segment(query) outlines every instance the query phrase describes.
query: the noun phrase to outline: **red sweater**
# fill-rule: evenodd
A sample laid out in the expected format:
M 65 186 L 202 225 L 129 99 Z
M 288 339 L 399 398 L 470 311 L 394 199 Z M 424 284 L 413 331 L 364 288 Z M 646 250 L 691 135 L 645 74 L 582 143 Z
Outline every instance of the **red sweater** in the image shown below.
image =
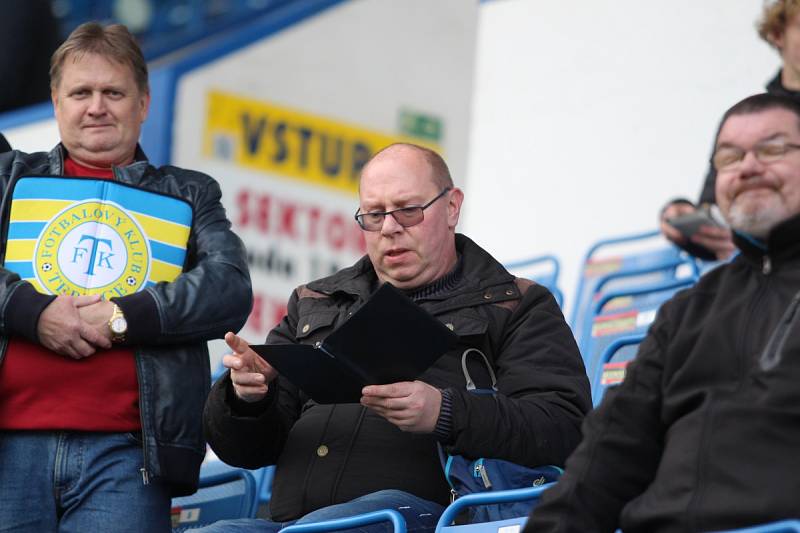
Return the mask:
M 114 348 L 100 351 L 79 361 L 59 354 L 19 337 L 10 337 L 4 361 L 0 365 L 0 429 L 13 430 L 72 430 L 122 432 L 139 430 L 141 426 L 138 402 L 138 383 L 133 349 L 127 348 Z M 65 175 L 112 179 L 112 169 L 95 169 L 81 166 L 67 157 L 65 164 Z

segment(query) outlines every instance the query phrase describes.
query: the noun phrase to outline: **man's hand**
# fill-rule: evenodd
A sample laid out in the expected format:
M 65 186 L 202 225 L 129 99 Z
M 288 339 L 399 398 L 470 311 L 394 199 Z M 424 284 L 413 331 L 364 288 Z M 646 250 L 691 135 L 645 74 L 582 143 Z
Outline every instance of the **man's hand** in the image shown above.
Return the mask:
M 224 356 L 222 361 L 224 366 L 230 369 L 231 380 L 237 397 L 247 402 L 255 402 L 264 398 L 268 390 L 268 384 L 278 376 L 277 371 L 250 348 L 247 342 L 232 332 L 228 332 L 225 336 L 225 341 L 234 353 Z
M 80 309 L 100 301 L 100 295 L 93 295 L 73 297 L 60 295 L 56 297 L 42 312 L 37 323 L 37 331 L 40 344 L 45 347 L 57 353 L 77 359 L 85 358 L 95 353 L 97 347 L 104 348 L 110 347 L 110 342 L 92 327 L 81 319 Z
M 696 211 L 696 207 L 691 204 L 683 202 L 676 202 L 668 205 L 662 210 L 660 221 L 660 229 L 663 235 L 669 240 L 678 245 L 685 243 L 686 239 L 680 231 L 668 223 L 667 220 L 673 218 L 691 213 Z
M 112 344 L 112 334 L 108 323 L 113 313 L 114 304 L 107 300 L 101 300 L 91 304 L 79 307 L 78 311 L 81 319 L 90 327 L 107 341 L 106 344 L 98 347 L 106 348 L 110 348 Z
M 719 227 L 708 225 L 702 225 L 694 235 L 690 239 L 691 242 L 702 246 L 713 252 L 718 260 L 724 260 L 729 258 L 735 251 L 735 246 L 732 239 L 732 233 L 729 228 Z
M 362 391 L 361 404 L 371 409 L 403 431 L 418 433 L 431 433 L 435 428 L 439 415 L 442 399 L 441 392 L 436 388 L 421 381 L 403 382 L 385 385 L 368 385 Z
M 701 246 L 715 254 L 718 260 L 728 259 L 735 251 L 735 246 L 732 239 L 732 231 L 728 228 L 718 227 L 710 225 L 703 225 L 688 239 L 693 243 Z M 669 205 L 662 212 L 660 223 L 661 232 L 669 240 L 678 245 L 686 244 L 687 239 L 678 229 L 669 224 L 666 220 L 695 212 L 697 208 L 689 203 L 677 202 Z

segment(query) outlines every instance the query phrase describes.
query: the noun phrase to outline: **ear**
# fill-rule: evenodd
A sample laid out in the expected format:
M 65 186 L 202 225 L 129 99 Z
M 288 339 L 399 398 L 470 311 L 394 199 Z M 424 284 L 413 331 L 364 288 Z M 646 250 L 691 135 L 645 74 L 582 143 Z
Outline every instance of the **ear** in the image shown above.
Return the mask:
M 148 115 L 151 97 L 149 90 L 141 96 L 140 103 L 141 107 L 140 112 L 141 124 L 145 121 Z
M 768 34 L 768 39 L 771 44 L 781 52 L 783 52 L 784 42 L 784 31 L 772 33 Z
M 464 195 L 462 190 L 456 187 L 454 187 L 452 191 L 449 192 L 448 197 L 449 197 L 447 209 L 448 223 L 448 228 L 454 229 L 456 226 L 459 220 L 461 206 L 463 202 Z

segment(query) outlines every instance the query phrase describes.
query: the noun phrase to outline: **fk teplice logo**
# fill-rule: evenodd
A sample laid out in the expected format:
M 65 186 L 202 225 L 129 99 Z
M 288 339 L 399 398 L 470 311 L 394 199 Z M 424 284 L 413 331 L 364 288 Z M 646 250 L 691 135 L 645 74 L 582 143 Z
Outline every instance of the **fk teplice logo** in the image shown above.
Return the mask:
M 103 294 L 109 297 L 126 295 L 137 291 L 148 278 L 150 259 L 149 243 L 137 221 L 118 205 L 108 202 L 87 201 L 73 205 L 60 212 L 46 224 L 36 245 L 34 256 L 35 274 L 42 287 L 52 294 Z
M 68 295 L 101 294 L 105 299 L 131 294 L 162 283 L 174 281 L 183 271 L 193 218 L 192 205 L 183 199 L 128 185 L 90 178 L 25 176 L 12 185 L 5 249 L 1 249 L 4 268 L 16 273 L 41 293 Z

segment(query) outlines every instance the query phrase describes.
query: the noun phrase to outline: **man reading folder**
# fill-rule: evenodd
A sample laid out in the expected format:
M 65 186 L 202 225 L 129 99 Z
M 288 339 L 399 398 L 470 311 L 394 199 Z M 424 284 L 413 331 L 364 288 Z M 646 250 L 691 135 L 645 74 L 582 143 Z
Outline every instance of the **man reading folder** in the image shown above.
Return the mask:
M 289 299 L 287 314 L 266 339 L 268 345 L 314 346 L 317 342 L 332 344 L 349 324 L 365 336 L 361 363 L 406 361 L 417 356 L 416 347 L 433 344 L 434 334 L 414 334 L 414 328 L 402 326 L 402 316 L 381 317 L 384 305 L 370 311 L 371 297 L 379 287 L 395 286 L 458 340 L 416 378 L 365 386 L 355 393 L 359 403 L 319 404 L 312 391 L 298 387 L 300 377 L 282 375 L 232 332 L 225 338 L 234 352 L 222 361 L 232 370 L 212 387 L 204 417 L 207 438 L 221 460 L 249 468 L 278 463 L 270 506 L 272 521 L 248 520 L 238 522 L 237 531 L 275 531 L 290 522 L 306 523 L 386 508 L 397 508 L 406 519 L 409 530 L 432 531 L 450 496 L 437 454 L 437 441 L 451 452 L 472 457 L 496 457 L 531 466 L 546 464 L 560 465 L 579 440 L 581 419 L 590 406 L 589 386 L 575 342 L 552 295 L 544 287 L 511 276 L 494 258 L 467 237 L 455 233 L 463 198 L 441 157 L 429 149 L 400 143 L 383 149 L 368 162 L 361 173 L 357 222 L 364 231 L 368 255 L 349 268 L 297 288 Z M 496 371 L 498 396 L 470 395 L 466 390 L 460 355 L 470 348 L 484 353 Z M 305 373 L 327 378 L 333 390 L 346 384 L 307 363 Z M 224 521 L 205 530 L 227 531 L 233 525 Z M 360 317 L 372 323 L 359 326 Z M 335 355 L 352 353 L 333 349 Z M 346 339 L 360 339 L 348 333 Z

